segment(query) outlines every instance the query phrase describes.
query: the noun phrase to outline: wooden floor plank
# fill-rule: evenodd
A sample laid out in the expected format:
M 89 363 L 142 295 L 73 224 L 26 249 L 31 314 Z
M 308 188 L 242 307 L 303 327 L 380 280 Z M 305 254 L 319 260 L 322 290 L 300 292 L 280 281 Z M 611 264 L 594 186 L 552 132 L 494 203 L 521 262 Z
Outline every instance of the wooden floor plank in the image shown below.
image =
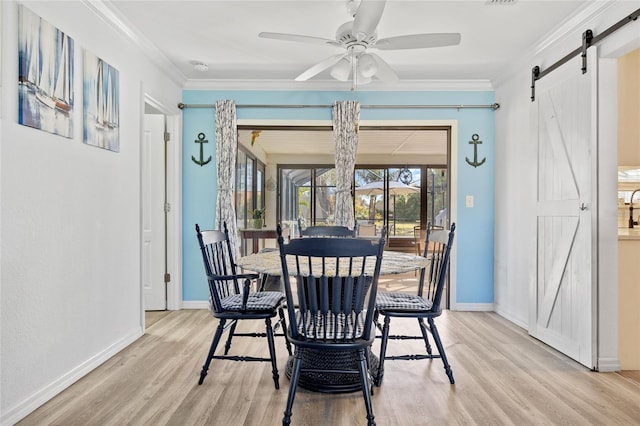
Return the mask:
M 494 313 L 446 311 L 437 322 L 456 381 L 456 385 L 450 385 L 440 360 L 386 361 L 383 385 L 375 390 L 372 400 L 377 424 L 390 426 L 435 425 L 527 425 L 640 424 L 640 384 L 633 374 L 601 373 L 593 372 L 529 336 L 525 331 Z M 280 425 L 290 384 L 283 371 L 287 358 L 283 337 L 276 338 L 281 389 L 275 391 L 269 363 L 247 363 L 213 360 L 208 376 L 200 387 L 197 382 L 216 324 L 209 312 L 202 310 L 173 311 L 157 321 L 141 338 L 21 421 L 18 425 Z M 292 424 L 317 426 L 366 425 L 364 404 L 361 393 L 335 395 L 310 392 L 299 388 L 294 404 Z M 231 350 L 242 349 L 255 356 L 266 356 L 268 351 L 265 339 L 236 338 Z M 421 350 L 420 342 L 390 342 L 389 351 Z M 391 327 L 397 331 L 415 328 L 414 320 L 393 319 Z M 243 330 L 262 331 L 263 322 L 243 325 Z M 379 341 L 375 341 L 374 354 L 379 350 Z

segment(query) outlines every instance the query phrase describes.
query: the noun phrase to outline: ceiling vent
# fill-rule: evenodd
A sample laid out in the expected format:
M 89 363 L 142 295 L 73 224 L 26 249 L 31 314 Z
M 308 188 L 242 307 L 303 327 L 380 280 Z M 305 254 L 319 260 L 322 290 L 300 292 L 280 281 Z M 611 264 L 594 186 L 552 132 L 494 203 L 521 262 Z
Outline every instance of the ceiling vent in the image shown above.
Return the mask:
M 517 3 L 517 0 L 487 0 L 486 3 L 488 5 L 511 5 Z

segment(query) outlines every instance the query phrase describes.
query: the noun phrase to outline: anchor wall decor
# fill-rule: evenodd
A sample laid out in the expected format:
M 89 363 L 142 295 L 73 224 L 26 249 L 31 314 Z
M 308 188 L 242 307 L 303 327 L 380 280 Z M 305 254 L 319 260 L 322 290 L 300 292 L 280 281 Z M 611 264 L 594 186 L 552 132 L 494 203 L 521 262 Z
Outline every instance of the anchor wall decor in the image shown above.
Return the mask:
M 204 143 L 208 143 L 208 140 L 204 139 L 206 134 L 202 133 L 198 133 L 198 139 L 193 142 L 200 144 L 200 158 L 198 161 L 193 155 L 192 157 L 192 161 L 201 166 L 203 166 L 207 164 L 211 161 L 212 157 L 210 155 L 209 157 L 205 162 L 204 158 L 203 145 Z
M 479 140 L 479 136 L 476 134 L 472 134 L 472 140 L 468 143 L 474 145 L 474 157 L 473 162 L 468 159 L 470 158 L 466 157 L 465 158 L 467 163 L 474 167 L 477 167 L 485 163 L 487 157 L 483 158 L 479 163 L 478 160 L 478 144 L 482 144 L 482 141 Z

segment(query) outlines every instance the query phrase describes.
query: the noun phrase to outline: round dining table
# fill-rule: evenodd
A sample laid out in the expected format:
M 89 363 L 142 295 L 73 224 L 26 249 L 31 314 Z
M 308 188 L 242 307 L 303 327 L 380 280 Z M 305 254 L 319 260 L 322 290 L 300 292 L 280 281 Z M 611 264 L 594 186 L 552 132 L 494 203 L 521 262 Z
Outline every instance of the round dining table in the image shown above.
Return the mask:
M 386 275 L 399 274 L 421 269 L 427 266 L 429 262 L 427 258 L 413 254 L 408 253 L 384 250 L 380 271 L 380 275 Z M 258 253 L 245 256 L 237 260 L 236 264 L 243 269 L 271 276 L 280 276 L 282 273 L 282 267 L 278 249 L 268 248 Z M 291 276 L 296 270 L 295 265 L 293 263 L 287 266 Z M 369 262 L 368 266 L 373 267 L 373 262 Z
M 303 370 L 300 375 L 299 386 L 312 391 L 335 393 L 357 392 L 362 390 L 358 375 L 345 373 L 325 374 L 314 372 L 305 372 L 304 368 L 320 370 L 325 369 L 328 365 L 338 370 L 357 369 L 357 358 L 354 352 L 344 352 L 330 351 L 330 353 L 320 350 L 307 350 L 303 355 Z M 258 253 L 252 254 L 238 259 L 237 266 L 247 270 L 263 274 L 261 289 L 264 288 L 265 282 L 276 280 L 279 284 L 282 271 L 279 249 L 267 248 Z M 384 251 L 381 266 L 380 275 L 389 275 L 405 273 L 425 268 L 430 262 L 427 258 L 408 253 L 392 251 Z M 369 353 L 369 366 L 372 377 L 376 377 L 379 361 L 373 353 Z M 290 379 L 293 359 L 291 356 L 286 365 L 285 373 Z M 296 270 L 295 265 L 291 263 L 288 267 L 289 275 L 294 275 Z M 375 262 L 367 262 L 371 265 Z

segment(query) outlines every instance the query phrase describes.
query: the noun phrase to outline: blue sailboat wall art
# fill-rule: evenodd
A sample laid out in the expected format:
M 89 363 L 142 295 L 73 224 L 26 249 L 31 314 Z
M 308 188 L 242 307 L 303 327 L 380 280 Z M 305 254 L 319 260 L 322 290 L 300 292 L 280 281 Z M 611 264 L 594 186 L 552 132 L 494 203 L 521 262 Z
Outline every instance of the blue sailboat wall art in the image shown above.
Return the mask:
M 19 124 L 39 129 L 69 138 L 73 137 L 74 94 L 73 89 L 74 63 L 74 40 L 64 33 L 25 7 L 20 5 L 19 13 L 18 48 L 19 60 L 18 84 L 19 98 Z
M 85 50 L 83 65 L 84 70 L 83 87 L 84 118 L 83 129 L 84 143 L 113 151 L 119 152 L 119 71 L 92 53 Z

